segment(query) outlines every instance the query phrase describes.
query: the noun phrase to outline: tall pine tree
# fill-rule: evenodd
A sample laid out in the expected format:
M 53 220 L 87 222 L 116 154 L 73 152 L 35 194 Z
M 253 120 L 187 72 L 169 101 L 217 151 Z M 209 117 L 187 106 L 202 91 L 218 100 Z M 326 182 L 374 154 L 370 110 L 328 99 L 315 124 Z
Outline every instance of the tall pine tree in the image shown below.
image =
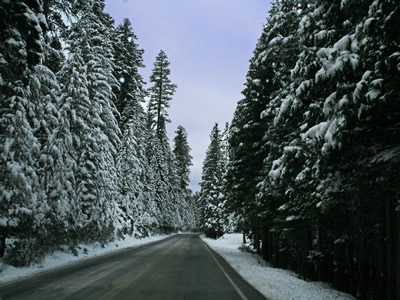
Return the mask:
M 155 130 L 158 136 L 160 137 L 162 133 L 163 122 L 169 122 L 167 108 L 169 108 L 172 97 L 178 85 L 172 84 L 169 78 L 170 73 L 168 57 L 163 50 L 160 50 L 159 54 L 158 54 L 154 63 L 154 68 L 151 76 L 150 81 L 153 85 L 149 90 L 150 94 L 149 111 L 151 115 L 152 119 L 152 126 Z
M 199 201 L 201 206 L 201 226 L 208 236 L 216 238 L 223 234 L 225 216 L 223 190 L 223 158 L 221 138 L 221 134 L 217 124 L 215 124 L 210 135 L 210 140 L 211 140 L 206 153 L 206 157 L 203 163 L 202 180 L 200 184 L 201 188 Z
M 193 204 L 191 193 L 189 186 L 190 178 L 189 180 L 190 170 L 190 166 L 192 166 L 192 161 L 193 157 L 189 154 L 191 149 L 188 143 L 187 138 L 187 133 L 184 127 L 178 126 L 174 140 L 174 145 L 173 152 L 175 160 L 176 166 L 176 170 L 179 188 L 179 193 L 180 203 L 178 203 L 180 209 L 180 213 L 184 226 L 188 228 L 194 228 L 195 224 L 194 219 L 195 210 Z
M 35 252 L 38 248 L 38 239 L 43 230 L 41 222 L 44 218 L 39 214 L 46 213 L 47 209 L 43 200 L 39 176 L 36 165 L 40 151 L 40 142 L 35 135 L 35 120 L 37 120 L 35 103 L 29 102 L 30 94 L 29 83 L 30 75 L 34 73 L 34 69 L 43 59 L 42 35 L 47 26 L 42 13 L 41 1 L 32 1 L 26 2 L 1 0 L 0 5 L 0 43 L 0 129 L 1 133 L 0 138 L 1 151 L 0 160 L 0 236 L 0 252 L 2 256 L 5 250 L 8 260 L 15 265 L 31 263 L 30 258 L 25 256 L 30 251 Z M 6 244 L 7 237 L 14 237 L 14 244 Z M 37 219 L 35 213 L 39 213 Z

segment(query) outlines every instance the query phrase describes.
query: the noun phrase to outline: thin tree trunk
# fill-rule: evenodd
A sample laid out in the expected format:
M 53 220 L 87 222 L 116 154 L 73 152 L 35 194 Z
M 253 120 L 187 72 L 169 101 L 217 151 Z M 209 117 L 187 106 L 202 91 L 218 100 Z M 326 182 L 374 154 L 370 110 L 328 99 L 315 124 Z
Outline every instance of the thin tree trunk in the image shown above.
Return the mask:
M 387 284 L 386 282 L 387 298 L 390 299 L 395 299 L 395 261 L 394 248 L 395 246 L 393 233 L 395 224 L 394 221 L 394 208 L 392 204 L 392 198 L 388 194 L 385 199 L 386 217 L 386 238 L 387 242 L 386 253 L 387 275 Z
M 386 262 L 385 257 L 386 253 L 385 248 L 386 250 L 385 235 L 385 226 L 384 222 L 385 218 L 385 208 L 383 205 L 380 209 L 380 218 L 378 235 L 377 240 L 378 238 L 377 250 L 376 271 L 377 293 L 377 299 L 382 299 L 380 300 L 386 299 L 386 287 L 385 289 L 386 281 Z
M 263 259 L 266 260 L 268 259 L 268 250 L 269 244 L 267 239 L 268 235 L 268 231 L 266 226 L 263 225 L 261 231 L 262 249 L 262 251 L 261 249 Z
M 396 221 L 397 227 L 396 225 L 397 237 L 397 244 L 396 251 L 397 255 L 396 268 L 396 281 L 397 291 L 396 300 L 400 300 L 400 211 L 397 211 L 396 216 Z
M 348 279 L 349 289 L 353 295 L 357 292 L 356 279 L 356 275 L 354 261 L 353 247 L 351 242 L 347 240 L 346 245 L 345 253 L 346 263 L 347 267 L 346 267 L 348 275 Z
M 279 252 L 277 240 L 277 235 L 275 231 L 273 231 L 272 234 L 272 262 L 273 266 L 277 266 L 279 262 L 278 252 Z
M 346 290 L 346 278 L 344 270 L 345 266 L 345 253 L 344 246 L 345 248 L 344 242 L 340 241 L 334 243 L 334 286 L 338 289 L 344 291 Z
M 367 299 L 367 292 L 369 284 L 369 272 L 370 268 L 369 264 L 369 260 L 368 256 L 371 255 L 371 251 L 370 253 L 371 248 L 367 246 L 367 242 L 365 238 L 363 237 L 362 237 L 360 253 L 360 259 L 359 274 L 360 272 L 359 281 L 357 295 L 357 297 L 361 300 L 363 300 Z
M 260 247 L 259 230 L 257 225 L 254 229 L 254 245 L 256 249 L 256 253 L 259 254 L 260 254 Z
M 0 258 L 4 256 L 5 252 L 6 240 L 6 234 L 2 232 L 1 235 L 0 240 L 1 238 L 0 243 Z

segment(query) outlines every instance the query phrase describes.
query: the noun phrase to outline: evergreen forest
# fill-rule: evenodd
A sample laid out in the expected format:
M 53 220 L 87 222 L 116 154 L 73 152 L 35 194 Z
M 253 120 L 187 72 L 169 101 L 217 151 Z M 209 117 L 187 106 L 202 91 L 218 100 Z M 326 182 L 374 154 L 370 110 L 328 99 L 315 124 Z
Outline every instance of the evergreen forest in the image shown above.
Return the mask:
M 140 238 L 156 234 L 199 229 L 208 236 L 216 239 L 229 232 L 243 232 L 243 240 L 249 239 L 255 252 L 274 267 L 292 270 L 305 279 L 325 282 L 360 299 L 400 299 L 400 8 L 398 0 L 274 0 L 250 62 L 242 94 L 230 123 L 213 125 L 203 166 L 199 193 L 193 194 L 189 188 L 192 159 L 187 130 L 179 125 L 171 142 L 168 137 L 169 109 L 178 86 L 171 81 L 170 60 L 162 49 L 155 58 L 148 88 L 140 72 L 144 67 L 143 54 L 129 18 L 116 25 L 112 17 L 104 11 L 105 0 L 0 0 L 0 259 L 10 265 L 21 267 L 39 263 L 51 252 L 64 247 L 74 253 L 81 243 L 98 243 L 103 245 L 128 235 Z
M 275 0 L 251 59 L 243 93 L 243 99 L 239 101 L 228 131 L 221 132 L 217 125 L 213 128 L 204 165 L 199 199 L 201 226 L 209 237 L 219 237 L 234 225 L 249 237 L 256 252 L 275 267 L 293 270 L 303 278 L 331 283 L 337 289 L 348 292 L 360 299 L 400 299 L 400 33 L 400 6 L 398 0 Z
M 0 255 L 6 263 L 15 266 L 25 266 L 39 262 L 49 253 L 62 246 L 74 252 L 80 243 L 97 243 L 104 244 L 127 235 L 144 237 L 157 233 L 167 233 L 195 228 L 195 206 L 189 188 L 189 170 L 192 158 L 185 128 L 179 125 L 172 148 L 167 137 L 168 108 L 177 87 L 170 79 L 169 59 L 162 49 L 155 59 L 149 90 L 144 88 L 145 83 L 139 71 L 143 66 L 143 50 L 139 48 L 131 22 L 127 18 L 115 28 L 112 17 L 104 12 L 104 1 L 92 0 L 38 0 L 26 1 L 0 0 L 0 146 Z

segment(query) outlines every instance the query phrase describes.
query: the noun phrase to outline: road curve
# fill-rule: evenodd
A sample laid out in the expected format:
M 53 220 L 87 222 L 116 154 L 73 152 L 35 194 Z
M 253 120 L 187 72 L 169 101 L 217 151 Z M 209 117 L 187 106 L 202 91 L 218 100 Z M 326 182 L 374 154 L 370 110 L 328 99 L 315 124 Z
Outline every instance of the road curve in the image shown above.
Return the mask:
M 15 299 L 143 299 L 149 300 L 156 299 L 187 299 L 192 300 L 199 299 L 227 299 L 231 300 L 238 299 L 266 299 L 245 281 L 217 254 L 202 242 L 198 235 L 187 234 L 183 235 L 177 235 L 139 247 L 119 250 L 104 256 L 97 257 L 54 270 L 29 278 L 6 284 L 0 285 L 0 300 Z

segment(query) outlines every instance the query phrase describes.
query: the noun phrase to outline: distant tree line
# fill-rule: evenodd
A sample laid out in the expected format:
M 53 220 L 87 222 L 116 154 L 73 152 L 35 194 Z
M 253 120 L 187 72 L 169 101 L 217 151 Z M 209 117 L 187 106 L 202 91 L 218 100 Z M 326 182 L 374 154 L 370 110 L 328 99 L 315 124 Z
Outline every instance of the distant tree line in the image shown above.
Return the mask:
M 216 199 L 224 199 L 225 215 L 233 212 L 237 214 L 239 228 L 248 233 L 257 252 L 274 266 L 293 270 L 305 278 L 332 283 L 334 287 L 350 293 L 360 299 L 400 299 L 400 34 L 400 4 L 394 0 L 275 0 L 251 61 L 242 100 L 238 104 L 229 132 L 229 160 L 224 176 L 217 180 L 222 186 L 216 186 L 222 191 L 219 196 L 207 187 L 209 167 L 204 164 L 201 198 L 206 199 L 211 207 Z M 218 232 L 221 226 L 215 221 L 212 229 Z M 207 219 L 202 221 L 203 228 L 208 228 Z
M 150 80 L 152 87 L 147 91 L 138 69 L 143 68 L 143 50 L 139 49 L 130 21 L 126 19 L 115 29 L 112 17 L 104 12 L 104 0 L 42 0 L 20 1 L 0 0 L 0 7 L 0 216 L 0 255 L 6 262 L 16 266 L 23 266 L 40 261 L 45 254 L 61 246 L 67 246 L 74 252 L 79 242 L 98 242 L 103 244 L 127 234 L 142 237 L 155 233 L 194 228 L 196 209 L 188 185 L 191 159 L 186 130 L 181 126 L 177 129 L 172 150 L 166 134 L 167 109 L 177 86 L 171 83 L 168 56 L 161 50 L 156 59 Z M 150 99 L 146 110 L 143 103 L 148 95 Z

